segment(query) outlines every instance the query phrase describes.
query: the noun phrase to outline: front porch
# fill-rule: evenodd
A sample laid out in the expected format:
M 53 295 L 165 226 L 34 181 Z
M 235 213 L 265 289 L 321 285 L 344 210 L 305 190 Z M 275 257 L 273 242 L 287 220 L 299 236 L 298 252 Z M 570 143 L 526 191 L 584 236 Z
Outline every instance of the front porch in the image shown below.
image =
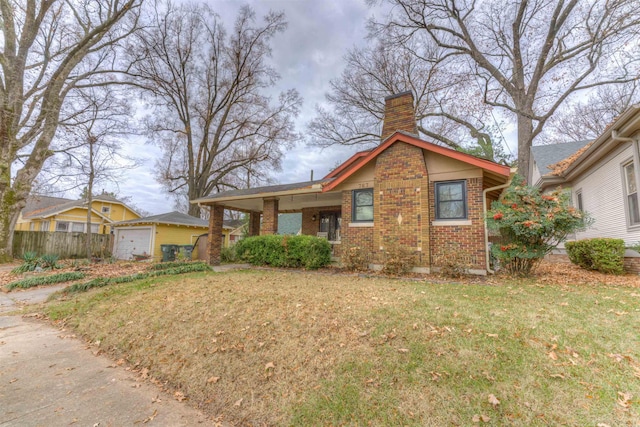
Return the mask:
M 324 179 L 299 183 L 230 191 L 194 201 L 201 206 L 210 207 L 209 232 L 209 261 L 211 265 L 219 265 L 222 245 L 222 226 L 225 210 L 239 211 L 249 215 L 248 236 L 276 234 L 278 229 L 278 217 L 280 213 L 298 213 L 302 214 L 301 234 L 326 238 L 332 245 L 334 256 L 339 257 L 342 237 L 342 191 L 322 192 L 323 187 L 333 179 Z

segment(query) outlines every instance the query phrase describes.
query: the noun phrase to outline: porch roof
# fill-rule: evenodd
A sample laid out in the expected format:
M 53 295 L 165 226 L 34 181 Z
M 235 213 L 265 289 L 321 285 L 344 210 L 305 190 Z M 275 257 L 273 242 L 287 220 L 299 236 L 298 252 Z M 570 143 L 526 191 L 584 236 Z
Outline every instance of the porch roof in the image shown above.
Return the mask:
M 221 205 L 228 209 L 247 212 L 252 211 L 259 212 L 263 211 L 263 199 L 279 198 L 279 212 L 300 212 L 303 208 L 312 207 L 336 206 L 341 204 L 341 191 L 323 193 L 323 187 L 332 181 L 332 177 L 319 180 L 293 183 L 226 191 L 191 201 L 191 203 L 197 203 L 201 205 Z

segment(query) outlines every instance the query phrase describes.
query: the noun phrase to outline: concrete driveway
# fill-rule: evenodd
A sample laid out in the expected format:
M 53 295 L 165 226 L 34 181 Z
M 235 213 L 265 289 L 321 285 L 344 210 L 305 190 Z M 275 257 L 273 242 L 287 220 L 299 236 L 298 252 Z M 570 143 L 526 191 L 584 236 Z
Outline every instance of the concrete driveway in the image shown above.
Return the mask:
M 115 426 L 148 425 L 165 426 L 222 425 L 207 418 L 201 413 L 163 392 L 156 386 L 142 379 L 106 357 L 95 355 L 85 343 L 71 335 L 69 331 L 58 330 L 43 321 L 32 318 L 6 314 L 0 316 L 0 426 Z M 0 292 L 0 308 L 3 312 L 28 304 L 44 300 L 55 288 L 42 288 L 38 290 L 4 294 Z

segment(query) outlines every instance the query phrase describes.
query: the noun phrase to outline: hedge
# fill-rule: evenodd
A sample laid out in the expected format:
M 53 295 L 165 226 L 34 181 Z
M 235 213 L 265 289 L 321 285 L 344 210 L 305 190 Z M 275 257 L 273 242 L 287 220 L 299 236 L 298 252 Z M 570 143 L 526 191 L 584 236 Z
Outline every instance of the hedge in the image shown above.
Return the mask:
M 326 239 L 302 235 L 296 236 L 266 235 L 245 238 L 236 243 L 235 247 L 238 258 L 254 265 L 267 265 L 275 267 L 279 267 L 316 269 L 328 265 L 331 260 L 331 246 Z
M 9 283 L 6 287 L 9 291 L 15 288 L 27 288 L 44 285 L 48 285 L 83 279 L 86 275 L 81 272 L 68 272 L 59 274 L 44 276 L 34 277 L 20 280 Z
M 571 262 L 585 269 L 598 271 L 608 274 L 624 274 L 624 269 L 623 265 L 625 248 L 623 239 L 603 238 L 594 238 L 568 242 L 564 244 Z

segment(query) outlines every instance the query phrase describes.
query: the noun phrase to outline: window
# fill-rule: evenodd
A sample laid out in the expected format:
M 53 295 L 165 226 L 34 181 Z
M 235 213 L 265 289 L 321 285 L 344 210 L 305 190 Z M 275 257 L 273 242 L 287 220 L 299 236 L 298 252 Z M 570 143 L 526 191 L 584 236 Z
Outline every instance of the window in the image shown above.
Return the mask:
M 99 230 L 99 225 L 97 224 L 91 224 L 91 233 L 96 234 L 98 234 Z
M 352 220 L 355 222 L 363 222 L 367 221 L 369 222 L 373 221 L 373 188 L 366 189 L 354 190 L 353 193 Z
M 110 206 L 103 206 L 101 210 L 101 212 L 106 214 L 110 213 Z
M 466 181 L 456 181 L 440 182 L 435 184 L 436 210 L 436 219 L 448 220 L 453 219 L 467 219 L 466 192 Z
M 50 229 L 50 221 L 42 221 L 40 224 L 40 231 L 44 231 L 48 232 Z
M 626 184 L 627 209 L 629 225 L 635 225 L 640 224 L 640 211 L 638 203 L 637 187 L 636 182 L 634 163 L 630 162 L 624 166 L 624 173 Z
M 32 221 L 29 225 L 29 231 L 34 231 L 35 229 L 35 223 L 33 222 Z
M 72 225 L 71 231 L 74 232 L 84 232 L 85 226 L 85 224 L 80 222 L 73 222 Z
M 576 204 L 577 209 L 581 211 L 584 211 L 583 204 L 582 191 L 580 190 L 576 192 Z
M 69 230 L 69 222 L 65 221 L 56 221 L 56 227 L 55 231 L 60 232 L 68 232 Z

